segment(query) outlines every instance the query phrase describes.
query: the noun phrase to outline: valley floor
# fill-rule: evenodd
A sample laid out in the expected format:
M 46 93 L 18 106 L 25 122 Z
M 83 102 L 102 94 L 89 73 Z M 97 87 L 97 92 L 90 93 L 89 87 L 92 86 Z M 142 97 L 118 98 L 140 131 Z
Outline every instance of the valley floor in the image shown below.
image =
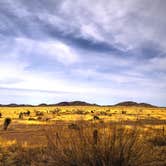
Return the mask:
M 63 106 L 63 107 L 1 107 L 0 110 L 1 115 L 0 122 L 2 127 L 0 130 L 0 165 L 22 165 L 52 165 L 65 165 L 71 166 L 75 164 L 75 166 L 93 165 L 96 166 L 104 166 L 104 164 L 112 166 L 119 166 L 116 162 L 120 162 L 120 157 L 123 157 L 125 161 L 122 162 L 122 166 L 129 166 L 130 162 L 133 162 L 132 166 L 140 164 L 141 161 L 148 166 L 166 166 L 166 108 L 126 107 L 110 107 L 74 106 L 67 107 Z M 12 119 L 6 131 L 3 130 L 4 119 L 8 117 Z M 130 161 L 127 156 L 130 154 L 130 149 L 134 153 L 141 153 L 136 161 L 132 161 L 135 156 L 130 156 Z M 151 156 L 146 154 L 151 152 L 156 157 L 154 161 Z M 58 160 L 58 156 L 59 154 L 62 158 L 63 164 Z M 86 163 L 88 160 L 94 160 L 94 163 Z M 87 155 L 84 159 L 84 150 L 86 150 Z M 98 156 L 100 161 L 96 161 L 96 155 Z M 40 159 L 41 164 L 35 162 Z M 80 160 L 84 164 L 80 165 Z M 112 154 L 113 158 L 108 156 Z M 77 162 L 73 164 L 74 159 Z M 52 152 L 53 156 L 49 157 Z M 20 117 L 20 113 L 24 115 Z M 148 161 L 143 161 L 148 158 Z M 140 156 L 147 156 L 142 158 Z M 29 111 L 29 114 L 25 114 Z M 115 160 L 115 163 L 111 164 Z

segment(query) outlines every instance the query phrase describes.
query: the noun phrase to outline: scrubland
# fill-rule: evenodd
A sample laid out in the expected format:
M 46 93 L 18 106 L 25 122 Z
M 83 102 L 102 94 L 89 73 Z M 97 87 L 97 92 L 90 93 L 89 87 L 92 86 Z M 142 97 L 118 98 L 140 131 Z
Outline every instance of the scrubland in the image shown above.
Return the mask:
M 85 166 L 166 166 L 166 108 L 146 107 L 125 107 L 121 106 L 113 107 L 85 106 L 58 106 L 56 107 L 0 107 L 1 118 L 0 119 L 1 126 L 0 133 L 0 165 L 5 166 Z M 3 127 L 5 118 L 11 118 L 11 122 L 5 131 Z

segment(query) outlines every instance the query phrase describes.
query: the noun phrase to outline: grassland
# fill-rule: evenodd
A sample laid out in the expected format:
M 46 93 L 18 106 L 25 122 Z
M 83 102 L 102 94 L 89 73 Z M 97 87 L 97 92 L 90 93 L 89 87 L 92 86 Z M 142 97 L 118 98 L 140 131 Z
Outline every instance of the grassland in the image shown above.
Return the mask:
M 159 166 L 166 166 L 166 108 L 146 107 L 128 107 L 118 106 L 110 107 L 88 106 L 58 106 L 56 107 L 0 107 L 0 113 L 3 115 L 0 119 L 1 126 L 0 133 L 0 165 L 8 166 L 9 165 L 26 165 L 28 166 L 33 165 L 38 166 L 43 165 L 58 166 L 62 165 L 67 166 L 132 166 L 136 165 Z M 3 131 L 3 124 L 6 117 L 10 117 L 12 121 L 7 130 Z M 19 116 L 21 112 L 23 116 Z M 28 115 L 25 113 L 30 112 Z

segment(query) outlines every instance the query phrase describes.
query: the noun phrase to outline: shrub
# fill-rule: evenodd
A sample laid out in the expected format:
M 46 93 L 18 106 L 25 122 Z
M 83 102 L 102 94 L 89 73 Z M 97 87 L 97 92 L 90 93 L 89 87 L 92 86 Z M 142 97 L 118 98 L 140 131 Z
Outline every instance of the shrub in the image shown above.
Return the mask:
M 100 115 L 107 115 L 107 112 L 102 111 L 101 110 Z
M 31 117 L 27 120 L 36 120 L 36 119 Z
M 30 115 L 30 111 L 28 110 L 29 111 L 25 112 L 24 113 L 25 116 L 29 116 Z
M 83 110 L 77 109 L 75 112 L 75 114 L 82 114 L 80 115 L 85 114 Z
M 19 114 L 19 119 L 23 119 L 23 113 L 21 111 Z
M 47 118 L 44 118 L 44 121 L 48 121 L 52 118 L 45 117 Z
M 122 111 L 122 114 L 126 114 L 127 112 L 126 111 Z
M 62 110 L 59 108 L 57 108 L 51 111 L 53 115 L 54 114 L 57 114 Z
M 11 118 L 5 118 L 4 123 L 4 130 L 7 130 L 8 127 L 11 122 Z
M 157 146 L 166 146 L 166 137 L 164 136 L 158 135 L 160 136 L 156 136 L 150 139 L 149 140 L 150 143 L 152 143 L 152 145 Z
M 45 114 L 43 112 L 37 111 L 36 112 L 36 116 L 43 116 Z
M 94 144 L 97 145 L 98 139 L 98 130 L 96 128 L 93 132 L 93 136 Z
M 38 119 L 36 120 L 42 120 L 42 117 L 40 116 L 36 118 Z
M 98 120 L 101 119 L 97 116 L 94 116 L 93 118 L 94 120 Z
M 74 123 L 68 125 L 69 130 L 70 129 L 80 130 L 80 127 L 76 124 L 72 124 Z

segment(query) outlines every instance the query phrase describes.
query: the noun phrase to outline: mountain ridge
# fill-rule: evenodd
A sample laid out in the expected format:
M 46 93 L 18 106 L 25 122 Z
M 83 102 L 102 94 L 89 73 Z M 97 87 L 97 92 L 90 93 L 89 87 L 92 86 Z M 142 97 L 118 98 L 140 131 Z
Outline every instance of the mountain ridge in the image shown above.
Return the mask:
M 131 101 L 123 101 L 125 102 L 121 102 L 114 105 L 115 106 L 132 106 L 145 107 L 157 107 L 157 106 L 147 103 L 139 103 Z
M 13 103 L 9 104 L 0 104 L 0 107 L 33 107 L 37 106 L 41 107 L 52 106 L 128 106 L 133 107 L 131 106 L 146 107 L 157 107 L 157 106 L 147 103 L 139 103 L 132 101 L 126 101 L 120 102 L 116 104 L 112 105 L 99 105 L 94 103 L 94 104 L 82 101 L 62 101 L 64 102 L 60 102 L 55 104 L 50 104 L 42 103 L 37 105 L 25 104 L 17 104 Z

